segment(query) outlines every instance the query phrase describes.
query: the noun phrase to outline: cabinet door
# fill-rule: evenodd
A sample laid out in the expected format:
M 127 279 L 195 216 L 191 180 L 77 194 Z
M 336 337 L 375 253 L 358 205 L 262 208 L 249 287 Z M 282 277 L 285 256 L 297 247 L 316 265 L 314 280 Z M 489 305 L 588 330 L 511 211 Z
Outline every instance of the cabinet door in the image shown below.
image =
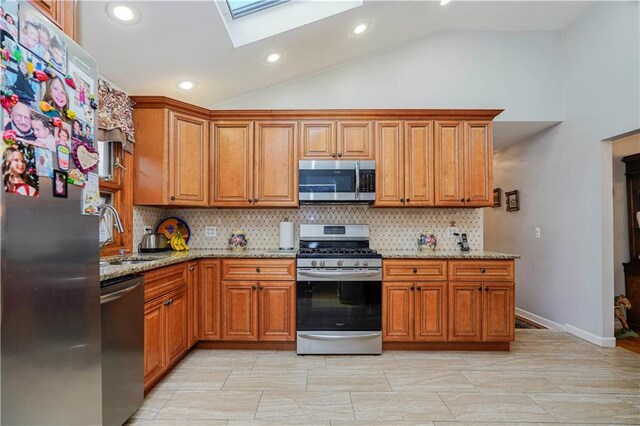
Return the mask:
M 383 296 L 382 300 L 383 318 L 382 330 L 383 336 L 383 341 L 414 341 L 414 298 L 415 284 L 411 282 L 383 282 Z
M 382 207 L 404 206 L 404 172 L 403 135 L 402 122 L 398 121 L 376 122 L 376 141 L 377 151 L 376 160 L 377 164 L 376 183 L 376 196 L 375 205 Z
M 338 121 L 337 144 L 337 157 L 342 159 L 357 160 L 374 160 L 373 122 L 369 121 Z
M 211 189 L 210 204 L 215 207 L 250 207 L 253 190 L 253 122 L 216 122 L 211 125 L 212 140 L 211 183 Z
M 221 315 L 221 300 L 220 277 L 220 261 L 207 259 L 201 261 L 199 266 L 200 270 L 200 315 L 199 338 L 202 340 L 219 340 L 221 337 L 220 325 Z
M 170 365 L 188 350 L 188 308 L 187 287 L 185 286 L 166 295 L 167 303 L 165 310 L 166 314 L 166 353 L 167 365 Z
M 434 205 L 433 130 L 433 121 L 428 121 L 424 122 L 405 122 L 404 162 L 405 184 L 405 194 L 407 206 L 420 207 Z
M 331 159 L 337 157 L 335 140 L 336 136 L 336 125 L 335 121 L 301 121 L 301 146 L 300 159 Z
M 492 125 L 491 121 L 466 121 L 464 127 L 464 137 L 465 141 L 464 146 L 465 151 L 464 156 L 465 205 L 475 207 L 493 206 L 493 175 L 492 152 Z
M 59 27 L 69 36 L 74 39 L 76 35 L 76 14 L 77 0 L 29 0 L 29 3 L 41 12 L 55 24 Z M 13 20 L 17 20 L 16 16 Z
M 515 317 L 514 283 L 484 283 L 483 287 L 482 316 L 482 341 L 491 341 L 506 342 L 514 340 Z
M 187 266 L 187 284 L 188 306 L 188 346 L 191 347 L 197 343 L 199 334 L 198 331 L 199 294 L 199 275 L 198 262 L 190 262 Z
M 448 337 L 447 332 L 447 294 L 448 282 L 434 282 L 424 283 L 416 282 L 415 301 L 415 341 L 447 341 Z
M 168 114 L 170 119 L 169 126 L 169 204 L 188 206 L 207 206 L 208 188 L 209 138 L 208 121 L 172 111 Z
M 461 341 L 472 342 L 481 340 L 481 315 L 482 283 L 471 283 L 449 282 L 449 319 L 448 336 L 450 341 Z
M 258 283 L 259 289 L 259 340 L 264 341 L 295 341 L 295 281 L 262 281 Z
M 463 174 L 464 166 L 463 162 L 464 158 L 463 141 L 463 121 L 436 121 L 434 125 L 435 131 L 434 140 L 435 206 L 464 206 L 464 178 Z
M 144 307 L 144 386 L 147 386 L 163 373 L 166 365 L 165 350 L 165 312 L 164 308 L 165 298 L 160 298 L 153 301 L 146 303 Z
M 253 206 L 258 207 L 298 207 L 298 195 L 297 122 L 256 122 L 255 174 L 254 179 L 255 185 Z
M 258 305 L 257 282 L 227 281 L 222 281 L 222 340 L 245 341 L 254 341 L 258 340 Z

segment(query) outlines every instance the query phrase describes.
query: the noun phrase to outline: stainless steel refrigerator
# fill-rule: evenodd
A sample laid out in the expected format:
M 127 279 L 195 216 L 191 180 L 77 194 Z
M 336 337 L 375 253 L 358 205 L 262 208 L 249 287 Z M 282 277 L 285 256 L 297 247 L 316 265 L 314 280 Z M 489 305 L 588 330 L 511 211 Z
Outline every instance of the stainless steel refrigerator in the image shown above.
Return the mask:
M 53 197 L 52 178 L 39 177 L 38 197 L 22 196 L 0 190 L 0 322 L 1 420 L 3 425 L 18 424 L 74 424 L 93 425 L 102 423 L 101 376 L 101 321 L 99 267 L 98 216 L 82 214 L 81 205 L 82 188 L 68 183 L 66 198 Z M 90 56 L 25 2 L 2 1 L 0 5 L 6 10 L 17 6 L 19 19 L 15 37 L 31 19 L 42 27 L 46 21 L 50 39 L 65 46 L 67 71 L 72 63 L 84 71 L 94 83 L 97 96 L 97 63 Z M 95 116 L 93 109 L 83 111 L 86 125 L 96 123 L 88 114 Z M 37 57 L 26 48 L 20 56 L 30 58 L 38 65 Z M 39 91 L 33 75 L 28 82 L 32 90 Z M 13 65 L 4 59 L 2 73 L 10 72 L 5 65 Z M 3 130 L 9 113 L 3 109 Z M 53 165 L 57 164 L 56 152 L 52 152 Z M 37 109 L 38 99 L 30 104 Z

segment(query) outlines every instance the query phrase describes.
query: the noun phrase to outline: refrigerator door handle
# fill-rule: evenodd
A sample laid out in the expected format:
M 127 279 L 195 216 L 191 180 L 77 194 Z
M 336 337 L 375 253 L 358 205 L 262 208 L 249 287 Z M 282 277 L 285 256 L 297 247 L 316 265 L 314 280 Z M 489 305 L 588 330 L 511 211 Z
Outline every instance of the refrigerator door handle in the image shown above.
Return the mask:
M 133 286 L 109 294 L 103 295 L 100 298 L 100 303 L 103 304 L 120 298 L 132 291 L 141 285 L 141 283 L 138 283 Z

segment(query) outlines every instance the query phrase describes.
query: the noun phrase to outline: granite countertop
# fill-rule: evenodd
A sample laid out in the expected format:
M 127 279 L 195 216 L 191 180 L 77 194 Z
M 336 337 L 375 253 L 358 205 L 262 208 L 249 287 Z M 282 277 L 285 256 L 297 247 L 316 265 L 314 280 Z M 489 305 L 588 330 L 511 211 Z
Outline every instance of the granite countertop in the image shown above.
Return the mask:
M 383 259 L 419 258 L 422 259 L 475 259 L 498 260 L 503 260 L 520 259 L 519 255 L 495 252 L 491 251 L 481 251 L 477 250 L 465 252 L 459 251 L 433 250 L 435 251 L 405 250 L 376 250 L 382 255 Z
M 276 249 L 235 251 L 227 249 L 195 250 L 176 252 L 172 251 L 157 253 L 148 253 L 125 256 L 115 256 L 100 259 L 111 263 L 121 260 L 150 260 L 145 262 L 122 265 L 112 265 L 100 267 L 100 280 L 102 281 L 136 273 L 140 273 L 157 268 L 187 261 L 205 258 L 284 258 L 295 259 L 297 250 L 280 250 Z M 477 259 L 498 260 L 519 259 L 519 255 L 509 254 L 487 251 L 472 251 L 468 252 L 452 251 L 386 250 L 377 250 L 386 259 L 418 258 L 423 259 Z

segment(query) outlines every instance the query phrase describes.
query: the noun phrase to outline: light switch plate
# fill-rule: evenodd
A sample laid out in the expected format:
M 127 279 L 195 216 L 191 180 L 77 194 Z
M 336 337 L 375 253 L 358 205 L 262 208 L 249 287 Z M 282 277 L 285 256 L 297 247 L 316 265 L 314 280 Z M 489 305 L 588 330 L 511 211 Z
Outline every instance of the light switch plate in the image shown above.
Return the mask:
M 460 233 L 459 228 L 455 227 L 448 227 L 447 230 L 447 237 L 450 238 L 457 238 L 457 236 L 453 234 L 458 234 Z
M 206 226 L 205 229 L 205 237 L 215 237 L 217 234 L 217 230 L 215 226 Z

